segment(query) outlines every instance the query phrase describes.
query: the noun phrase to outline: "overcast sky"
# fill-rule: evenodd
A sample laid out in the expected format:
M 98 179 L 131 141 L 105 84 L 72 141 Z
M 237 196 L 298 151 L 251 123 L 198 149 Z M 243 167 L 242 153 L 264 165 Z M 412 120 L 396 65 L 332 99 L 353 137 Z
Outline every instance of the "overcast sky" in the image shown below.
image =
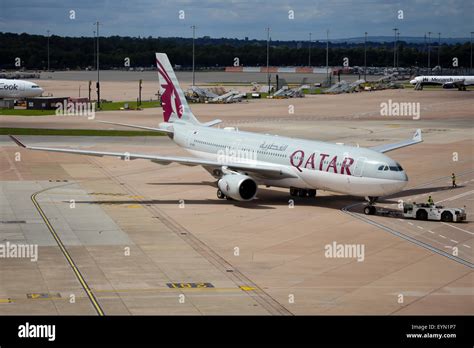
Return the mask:
M 442 33 L 442 37 L 469 37 L 474 28 L 474 0 L 323 0 L 198 0 L 80 0 L 0 0 L 0 32 L 43 34 L 49 29 L 53 34 L 65 36 L 92 36 L 94 22 L 98 20 L 103 24 L 100 29 L 101 35 L 171 37 L 169 36 L 192 37 L 191 25 L 197 25 L 196 36 L 266 39 L 265 27 L 270 26 L 272 40 L 307 40 L 310 31 L 315 39 L 325 37 L 327 28 L 332 38 L 346 38 L 362 36 L 366 30 L 370 36 L 391 36 L 395 27 L 400 29 L 401 36 L 423 36 L 425 32 Z M 404 19 L 397 19 L 399 9 L 402 10 Z M 184 11 L 184 19 L 179 19 L 180 11 Z M 71 11 L 75 11 L 75 19 L 71 19 Z M 294 11 L 294 19 L 290 19 L 290 11 Z

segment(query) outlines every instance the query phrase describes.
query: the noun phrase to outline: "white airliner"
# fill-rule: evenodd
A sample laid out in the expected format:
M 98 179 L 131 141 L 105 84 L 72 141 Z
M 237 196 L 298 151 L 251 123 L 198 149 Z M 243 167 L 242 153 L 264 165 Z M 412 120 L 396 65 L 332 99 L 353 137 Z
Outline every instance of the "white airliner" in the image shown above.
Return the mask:
M 421 129 L 416 131 L 413 138 L 396 143 L 367 148 L 363 148 L 308 140 L 240 131 L 232 127 L 214 128 L 221 120 L 200 123 L 193 114 L 188 105 L 166 54 L 156 53 L 160 90 L 164 121 L 157 128 L 101 121 L 107 123 L 141 129 L 164 132 L 177 144 L 190 152 L 194 157 L 163 156 L 156 154 L 139 154 L 123 152 L 107 152 L 65 148 L 57 148 L 26 146 L 13 136 L 10 137 L 20 146 L 28 149 L 97 156 L 114 156 L 125 160 L 146 159 L 159 164 L 168 164 L 174 162 L 190 166 L 201 166 L 217 179 L 217 196 L 221 199 L 227 198 L 242 201 L 248 201 L 256 198 L 259 185 L 289 188 L 290 194 L 302 197 L 315 197 L 317 188 L 357 196 L 366 197 L 371 204 L 379 197 L 399 192 L 404 188 L 408 180 L 406 173 L 398 163 L 382 153 L 422 142 Z
M 7 79 L 0 79 L 0 98 L 5 98 L 16 99 L 40 96 L 44 91 L 41 87 L 34 83 L 27 81 L 23 80 Z
M 424 85 L 442 85 L 443 88 L 457 88 L 460 90 L 466 90 L 466 86 L 474 85 L 474 76 L 419 76 L 412 79 L 409 83 L 415 85 L 419 84 L 421 90 Z

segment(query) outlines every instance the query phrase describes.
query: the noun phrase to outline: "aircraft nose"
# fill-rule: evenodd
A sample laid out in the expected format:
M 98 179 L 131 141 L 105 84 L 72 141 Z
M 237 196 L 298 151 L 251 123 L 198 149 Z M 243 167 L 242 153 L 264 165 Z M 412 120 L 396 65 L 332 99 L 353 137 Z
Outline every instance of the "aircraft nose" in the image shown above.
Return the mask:
M 391 194 L 399 192 L 403 190 L 408 183 L 408 179 L 407 175 L 403 172 L 401 172 L 399 177 L 398 180 L 394 181 L 391 186 L 389 192 L 387 192 L 387 194 Z
M 405 171 L 401 171 L 400 173 L 399 171 L 399 181 L 406 182 L 408 182 L 408 177 Z
M 403 172 L 398 173 L 400 174 L 399 179 L 399 189 L 402 190 L 408 183 L 408 177 L 404 170 Z
M 408 180 L 407 176 L 403 173 L 403 175 L 401 175 L 394 180 L 391 180 L 390 184 L 383 185 L 384 195 L 388 195 L 400 192 L 404 189 L 408 182 Z
M 410 84 L 415 84 L 418 82 L 414 79 L 410 81 Z

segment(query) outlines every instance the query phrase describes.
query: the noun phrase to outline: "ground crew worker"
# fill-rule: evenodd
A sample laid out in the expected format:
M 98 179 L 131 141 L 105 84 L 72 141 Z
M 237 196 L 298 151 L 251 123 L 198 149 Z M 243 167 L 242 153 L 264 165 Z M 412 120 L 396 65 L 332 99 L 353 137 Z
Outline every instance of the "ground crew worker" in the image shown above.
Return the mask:
M 456 177 L 454 173 L 453 172 L 451 177 L 452 179 L 452 188 L 456 188 L 457 186 L 456 181 Z
M 434 205 L 434 202 L 431 196 L 431 194 L 428 199 L 428 204 L 430 205 Z

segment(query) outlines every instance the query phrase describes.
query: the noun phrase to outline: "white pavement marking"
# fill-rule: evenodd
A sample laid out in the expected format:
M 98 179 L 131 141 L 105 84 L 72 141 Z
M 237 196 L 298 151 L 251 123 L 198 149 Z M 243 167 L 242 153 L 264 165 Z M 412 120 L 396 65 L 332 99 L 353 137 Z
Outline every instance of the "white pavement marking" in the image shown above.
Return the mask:
M 434 234 L 434 232 L 430 230 L 427 231 L 431 233 Z
M 462 245 L 467 248 L 471 248 L 471 247 L 465 244 Z
M 439 236 L 445 239 L 448 238 L 443 235 L 439 234 Z
M 474 235 L 474 233 L 460 228 L 456 226 L 454 226 L 444 222 L 441 223 L 451 227 L 467 233 L 473 235 Z
M 8 169 L 13 169 L 14 171 L 17 175 L 21 182 L 22 181 L 24 180 L 21 174 L 18 169 L 14 164 L 10 158 L 10 156 L 6 153 L 4 153 L 10 166 L 11 167 Z M 21 153 L 20 154 L 21 156 Z
M 439 203 L 446 201 L 451 201 L 474 193 L 474 190 L 470 190 L 472 191 L 468 191 L 455 196 L 450 197 L 436 202 L 436 204 Z
M 420 229 L 424 229 L 424 228 L 420 226 L 415 226 Z
M 407 223 L 412 226 L 414 225 L 414 224 L 410 222 Z
M 460 243 L 459 242 L 455 240 L 451 239 L 449 240 L 456 244 Z

